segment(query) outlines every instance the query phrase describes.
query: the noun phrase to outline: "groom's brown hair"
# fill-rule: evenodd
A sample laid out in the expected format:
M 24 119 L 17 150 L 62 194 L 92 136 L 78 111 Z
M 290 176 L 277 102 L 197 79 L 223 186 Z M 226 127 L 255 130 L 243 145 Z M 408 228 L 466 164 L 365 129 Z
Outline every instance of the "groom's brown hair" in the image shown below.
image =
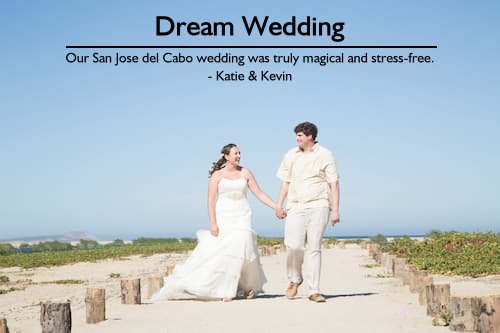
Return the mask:
M 300 132 L 305 133 L 303 134 L 307 136 L 312 135 L 313 140 L 317 140 L 316 139 L 318 132 L 317 126 L 312 123 L 308 122 L 304 122 L 299 124 L 295 127 L 294 131 L 297 135 Z

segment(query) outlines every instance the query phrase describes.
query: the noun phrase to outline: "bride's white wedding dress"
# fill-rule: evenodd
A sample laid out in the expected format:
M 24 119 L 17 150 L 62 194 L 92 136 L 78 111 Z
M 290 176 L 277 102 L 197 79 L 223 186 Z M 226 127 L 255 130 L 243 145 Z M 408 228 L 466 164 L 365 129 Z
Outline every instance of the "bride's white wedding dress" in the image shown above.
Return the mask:
M 218 185 L 218 196 L 216 204 L 216 217 L 219 230 L 219 237 L 213 237 L 208 230 L 202 230 L 197 232 L 198 244 L 186 261 L 182 264 L 176 265 L 172 275 L 165 278 L 163 288 L 152 297 L 153 301 L 165 299 L 194 298 L 231 298 L 250 290 L 256 293 L 262 292 L 262 287 L 266 280 L 261 265 L 258 253 L 255 233 L 252 228 L 252 212 L 247 197 L 248 186 L 246 178 L 230 179 L 222 178 Z

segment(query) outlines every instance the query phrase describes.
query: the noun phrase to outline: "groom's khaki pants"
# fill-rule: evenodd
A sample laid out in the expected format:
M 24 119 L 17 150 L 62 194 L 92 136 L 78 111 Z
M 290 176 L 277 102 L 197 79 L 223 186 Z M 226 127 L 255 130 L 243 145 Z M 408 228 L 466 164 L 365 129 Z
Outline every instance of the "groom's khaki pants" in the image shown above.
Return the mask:
M 320 292 L 319 287 L 321 267 L 321 245 L 323 234 L 328 223 L 330 210 L 326 208 L 289 209 L 285 224 L 285 237 L 284 241 L 287 249 L 287 272 L 288 280 L 292 282 L 299 283 L 304 280 L 309 290 L 309 295 Z M 304 252 L 305 254 L 304 277 L 302 273 L 302 267 L 304 260 Z

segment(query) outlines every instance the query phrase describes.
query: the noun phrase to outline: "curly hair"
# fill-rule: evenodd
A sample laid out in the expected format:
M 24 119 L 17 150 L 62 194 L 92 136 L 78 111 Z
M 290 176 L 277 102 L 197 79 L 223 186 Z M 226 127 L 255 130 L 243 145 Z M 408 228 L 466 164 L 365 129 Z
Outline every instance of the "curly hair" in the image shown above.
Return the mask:
M 237 145 L 232 143 L 225 145 L 221 150 L 221 158 L 212 164 L 212 167 L 210 171 L 209 169 L 209 177 L 211 177 L 215 171 L 220 170 L 224 167 L 226 162 L 225 155 L 229 155 L 230 151 L 233 147 L 237 147 Z

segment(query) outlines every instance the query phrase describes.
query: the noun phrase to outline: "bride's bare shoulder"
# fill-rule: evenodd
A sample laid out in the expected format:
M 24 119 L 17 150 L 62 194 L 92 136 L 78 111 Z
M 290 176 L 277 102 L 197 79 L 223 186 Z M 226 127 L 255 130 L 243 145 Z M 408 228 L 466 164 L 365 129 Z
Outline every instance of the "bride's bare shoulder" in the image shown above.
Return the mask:
M 243 168 L 242 166 L 241 171 L 242 174 L 247 180 L 253 176 L 252 172 L 247 168 Z
M 222 170 L 218 170 L 214 172 L 210 177 L 210 181 L 218 182 L 222 177 Z

